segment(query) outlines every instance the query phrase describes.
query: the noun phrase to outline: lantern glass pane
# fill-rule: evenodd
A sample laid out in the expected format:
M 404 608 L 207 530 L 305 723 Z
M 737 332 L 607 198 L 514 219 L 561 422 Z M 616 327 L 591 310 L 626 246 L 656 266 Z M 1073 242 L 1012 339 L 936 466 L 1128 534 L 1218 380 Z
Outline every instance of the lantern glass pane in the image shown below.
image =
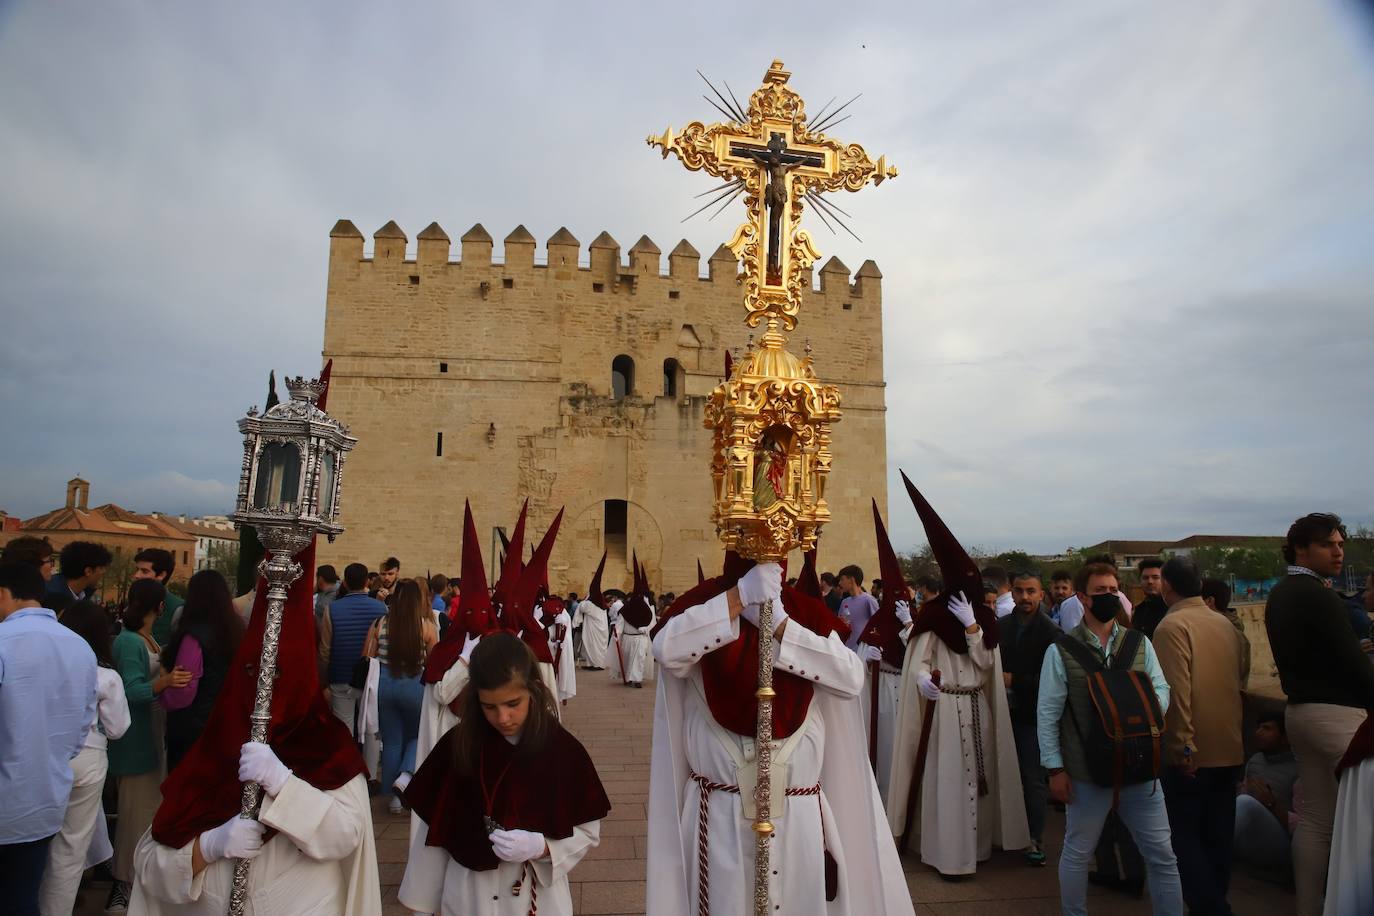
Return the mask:
M 319 490 L 317 494 L 317 504 L 318 512 L 321 516 L 332 517 L 333 513 L 333 498 L 335 483 L 335 455 L 331 452 L 325 452 L 321 458 L 319 480 Z
M 289 508 L 295 506 L 299 490 L 300 464 L 299 450 L 289 443 L 274 443 L 265 446 L 259 454 L 257 478 L 253 502 L 254 508 Z

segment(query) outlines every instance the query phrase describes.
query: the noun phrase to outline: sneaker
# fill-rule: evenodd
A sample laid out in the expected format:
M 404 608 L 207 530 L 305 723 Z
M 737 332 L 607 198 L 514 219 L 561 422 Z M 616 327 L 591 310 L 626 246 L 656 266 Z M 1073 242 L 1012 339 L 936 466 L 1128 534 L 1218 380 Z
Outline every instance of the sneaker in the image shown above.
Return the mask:
M 1032 842 L 1025 852 L 1025 857 L 1026 861 L 1029 865 L 1042 867 L 1047 865 L 1047 858 L 1040 843 L 1036 841 Z
M 412 778 L 412 773 L 403 771 L 392 784 L 394 791 L 398 795 L 404 792 Z
M 114 881 L 104 907 L 104 912 L 110 914 L 126 912 L 129 904 L 129 893 L 130 885 L 126 882 Z
M 399 797 L 396 796 L 392 796 L 388 804 L 388 812 L 392 815 L 400 815 L 404 813 L 404 808 Z

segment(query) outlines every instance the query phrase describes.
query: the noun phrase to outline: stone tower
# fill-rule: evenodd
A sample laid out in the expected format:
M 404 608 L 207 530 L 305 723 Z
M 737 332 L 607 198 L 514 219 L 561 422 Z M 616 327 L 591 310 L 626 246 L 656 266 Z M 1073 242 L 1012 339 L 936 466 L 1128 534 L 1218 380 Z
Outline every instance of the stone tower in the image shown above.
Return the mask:
M 735 256 L 723 246 L 710 256 L 703 276 L 700 254 L 684 239 L 669 254 L 666 274 L 655 242 L 642 236 L 623 259 L 619 243 L 604 231 L 583 250 L 567 228 L 553 234 L 538 257 L 536 240 L 522 225 L 507 235 L 498 259 L 491 236 L 479 223 L 461 237 L 458 260 L 451 260 L 451 239 L 436 222 L 419 233 L 412 257 L 405 233 L 392 221 L 376 231 L 370 258 L 357 227 L 341 219 L 331 233 L 323 356 L 334 359 L 329 408 L 360 440 L 344 471 L 343 536 L 319 547 L 319 563 L 363 562 L 373 569 L 389 554 L 401 559 L 403 576 L 458 572 L 464 498 L 471 501 L 490 571 L 500 526 L 509 528 L 526 496 L 536 538 L 564 506 L 565 519 L 549 569 L 553 590 L 583 594 L 603 548 L 608 551 L 605 586 L 628 586 L 630 552 L 637 552 L 656 590 L 682 592 L 695 583 L 698 559 L 709 574 L 719 569 L 723 554 L 710 520 L 709 431 L 703 425 L 704 399 L 723 376 L 726 350 L 747 346 Z M 823 532 L 818 565 L 832 571 L 849 562 L 870 565 L 875 552 L 870 497 L 886 512 L 885 412 L 880 271 L 868 260 L 851 279 L 848 268 L 833 257 L 819 270 L 819 286 L 806 296 L 795 346 L 811 341 L 818 375 L 841 388 L 843 420 L 835 426 L 829 496 L 834 520 Z

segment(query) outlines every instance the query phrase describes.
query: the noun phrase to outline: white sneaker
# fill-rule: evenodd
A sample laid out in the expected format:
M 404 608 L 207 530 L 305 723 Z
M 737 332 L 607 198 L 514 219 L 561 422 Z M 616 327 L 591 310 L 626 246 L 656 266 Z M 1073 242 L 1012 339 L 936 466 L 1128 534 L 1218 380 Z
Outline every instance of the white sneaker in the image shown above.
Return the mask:
M 397 794 L 403 793 L 407 787 L 412 778 L 411 772 L 402 771 L 391 785 Z
M 404 813 L 404 808 L 399 797 L 393 796 L 388 804 L 388 812 L 392 815 L 400 815 Z

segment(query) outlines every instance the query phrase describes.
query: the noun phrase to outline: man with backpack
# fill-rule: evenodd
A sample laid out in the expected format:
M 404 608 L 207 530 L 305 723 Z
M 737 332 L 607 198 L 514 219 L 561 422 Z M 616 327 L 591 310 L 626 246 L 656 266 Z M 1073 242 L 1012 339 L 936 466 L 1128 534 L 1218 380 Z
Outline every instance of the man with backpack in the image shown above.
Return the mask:
M 1172 689 L 1164 739 L 1165 772 L 1163 786 L 1184 895 L 1192 916 L 1232 916 L 1227 897 L 1231 869 L 1237 789 L 1243 762 L 1241 676 L 1243 663 L 1239 634 L 1224 616 L 1210 609 L 1201 597 L 1202 581 L 1196 562 L 1184 557 L 1171 557 L 1162 567 L 1161 596 L 1169 610 L 1155 631 L 1154 641 L 1161 666 Z
M 1038 734 L 1042 765 L 1049 771 L 1051 797 L 1066 804 L 1066 830 L 1059 871 L 1062 910 L 1065 916 L 1085 916 L 1088 871 L 1107 812 L 1115 809 L 1145 859 L 1153 910 L 1156 916 L 1183 916 L 1183 898 L 1162 789 L 1159 784 L 1161 739 L 1170 691 L 1151 644 L 1138 630 L 1128 630 L 1117 623 L 1121 599 L 1108 587 L 1116 583 L 1116 571 L 1108 564 L 1092 564 L 1079 573 L 1084 586 L 1077 596 L 1087 612 L 1079 624 L 1058 639 L 1045 655 L 1038 698 Z

